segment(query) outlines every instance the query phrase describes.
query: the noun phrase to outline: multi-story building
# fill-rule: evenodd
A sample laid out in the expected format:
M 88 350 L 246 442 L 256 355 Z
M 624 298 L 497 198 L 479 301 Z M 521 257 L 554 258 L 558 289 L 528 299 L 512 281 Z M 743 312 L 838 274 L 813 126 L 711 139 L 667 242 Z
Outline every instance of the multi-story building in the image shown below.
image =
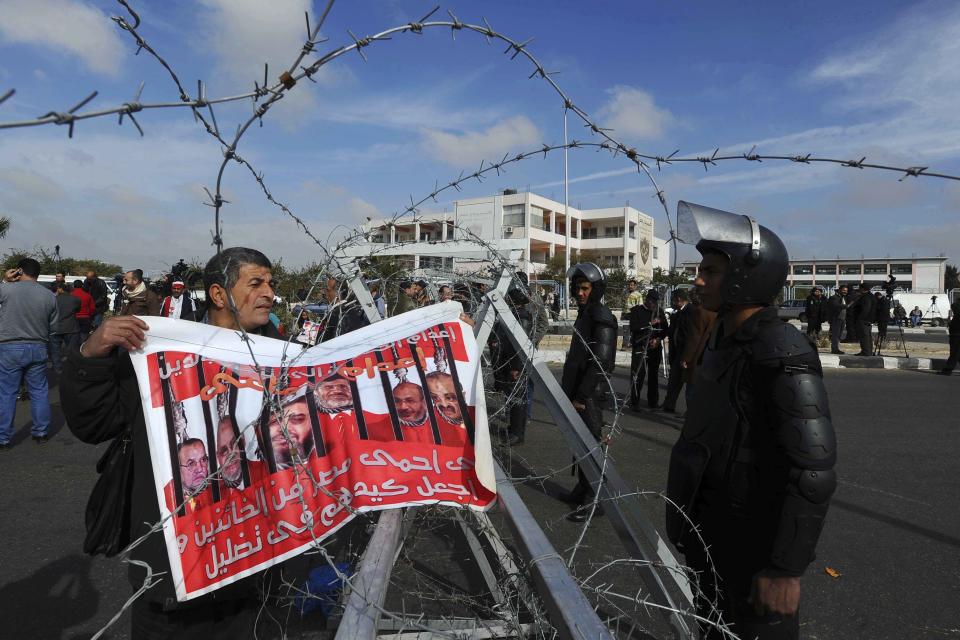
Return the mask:
M 883 258 L 838 258 L 830 259 L 816 258 L 791 260 L 787 285 L 798 287 L 811 286 L 835 287 L 842 283 L 853 284 L 864 282 L 872 286 L 878 286 L 885 283 L 889 275 L 896 277 L 899 288 L 920 293 L 934 293 L 943 291 L 945 282 L 945 269 L 948 258 L 942 255 L 937 257 Z M 682 262 L 682 270 L 692 276 L 696 275 L 699 262 Z
M 630 206 L 585 210 L 569 207 L 566 215 L 563 204 L 532 193 L 507 190 L 498 195 L 456 201 L 453 213 L 423 213 L 415 219 L 375 220 L 367 223 L 364 230 L 370 233 L 370 243 L 382 244 L 468 240 L 476 236 L 496 248 L 522 250 L 519 267 L 534 276 L 545 269 L 547 261 L 554 256 L 565 254 L 568 243 L 572 252 L 590 257 L 606 268 L 623 267 L 630 275 L 649 280 L 655 268 L 670 269 L 670 247 L 668 242 L 654 236 L 654 218 Z M 454 259 L 433 257 L 414 253 L 398 256 L 415 269 L 435 266 L 452 267 Z

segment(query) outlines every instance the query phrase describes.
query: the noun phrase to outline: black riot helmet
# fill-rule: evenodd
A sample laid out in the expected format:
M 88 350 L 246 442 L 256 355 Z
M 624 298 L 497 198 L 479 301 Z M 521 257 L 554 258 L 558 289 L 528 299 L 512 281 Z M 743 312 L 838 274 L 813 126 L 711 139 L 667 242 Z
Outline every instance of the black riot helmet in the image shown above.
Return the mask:
M 679 201 L 678 206 L 678 239 L 688 244 L 694 244 L 699 252 L 718 251 L 729 258 L 729 266 L 722 288 L 722 296 L 725 304 L 768 304 L 774 301 L 786 282 L 789 260 L 787 251 L 780 238 L 769 229 L 758 224 L 754 218 L 687 202 Z
M 605 294 L 606 282 L 605 275 L 602 269 L 594 263 L 590 262 L 583 262 L 571 266 L 566 273 L 566 277 L 569 283 L 569 291 L 571 295 L 575 295 L 576 291 L 576 280 L 584 279 L 591 283 L 593 289 L 587 303 L 600 302 Z
M 527 304 L 531 301 L 528 294 L 529 290 L 529 283 L 527 273 L 518 271 L 511 280 L 507 292 L 507 296 L 511 303 L 516 306 L 522 306 Z

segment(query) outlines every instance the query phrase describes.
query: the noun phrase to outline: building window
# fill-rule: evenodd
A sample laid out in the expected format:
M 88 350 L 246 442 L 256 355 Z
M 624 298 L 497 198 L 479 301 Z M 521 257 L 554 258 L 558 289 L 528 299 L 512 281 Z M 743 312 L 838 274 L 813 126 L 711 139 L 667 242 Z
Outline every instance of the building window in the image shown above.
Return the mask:
M 652 247 L 652 256 L 654 260 L 658 259 L 658 247 Z
M 503 206 L 503 225 L 506 226 L 520 227 L 525 226 L 525 205 L 521 204 L 517 204 L 515 205 L 507 205 Z
M 629 253 L 629 268 L 633 270 L 636 266 L 635 261 L 635 254 L 633 253 Z
M 420 241 L 427 242 L 431 241 L 431 233 L 429 232 L 421 232 L 420 237 Z
M 794 275 L 813 275 L 813 266 L 808 264 L 804 265 L 794 265 L 793 270 Z
M 604 231 L 603 238 L 623 238 L 624 226 L 604 226 Z
M 630 239 L 636 239 L 636 224 L 631 222 L 629 225 L 629 235 Z
M 913 273 L 912 264 L 892 264 L 890 267 L 890 273 L 897 275 L 909 275 Z
M 836 275 L 837 271 L 837 265 L 815 265 L 816 275 Z
M 604 256 L 600 259 L 602 259 L 604 266 L 609 268 L 622 267 L 624 263 L 624 257 L 621 253 L 617 255 Z
M 840 273 L 843 275 L 860 275 L 861 271 L 860 265 L 840 265 Z
M 597 239 L 597 228 L 584 228 L 582 231 L 582 239 Z
M 539 229 L 544 229 L 544 216 L 542 210 L 531 208 L 530 217 L 530 223 L 531 227 Z
M 886 264 L 864 264 L 864 274 L 887 274 L 887 268 Z

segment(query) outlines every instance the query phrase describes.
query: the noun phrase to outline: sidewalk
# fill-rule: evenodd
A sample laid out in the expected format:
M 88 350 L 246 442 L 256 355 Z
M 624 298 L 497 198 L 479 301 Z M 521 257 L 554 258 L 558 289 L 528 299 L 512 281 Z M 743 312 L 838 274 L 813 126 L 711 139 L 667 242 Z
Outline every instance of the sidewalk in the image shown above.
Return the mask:
M 909 370 L 938 371 L 945 366 L 946 358 L 875 356 L 864 357 L 852 355 L 838 355 L 820 352 L 820 358 L 823 368 L 857 368 L 894 369 Z M 538 349 L 537 355 L 549 363 L 564 363 L 566 356 L 566 350 L 550 349 Z M 617 350 L 615 362 L 617 366 L 630 367 L 630 351 Z

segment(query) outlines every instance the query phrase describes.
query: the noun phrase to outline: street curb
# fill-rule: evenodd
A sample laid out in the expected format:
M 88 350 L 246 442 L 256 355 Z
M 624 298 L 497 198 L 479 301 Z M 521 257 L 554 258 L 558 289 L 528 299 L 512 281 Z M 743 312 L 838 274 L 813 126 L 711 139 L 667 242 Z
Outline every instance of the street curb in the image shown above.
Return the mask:
M 840 355 L 825 353 L 820 353 L 821 366 L 825 369 L 847 368 L 856 369 L 882 369 L 936 371 L 942 369 L 946 363 L 946 358 L 913 358 L 882 356 L 870 356 Z M 549 363 L 564 363 L 566 359 L 566 350 L 537 350 L 537 356 Z M 617 350 L 615 360 L 616 365 L 630 367 L 631 352 Z

